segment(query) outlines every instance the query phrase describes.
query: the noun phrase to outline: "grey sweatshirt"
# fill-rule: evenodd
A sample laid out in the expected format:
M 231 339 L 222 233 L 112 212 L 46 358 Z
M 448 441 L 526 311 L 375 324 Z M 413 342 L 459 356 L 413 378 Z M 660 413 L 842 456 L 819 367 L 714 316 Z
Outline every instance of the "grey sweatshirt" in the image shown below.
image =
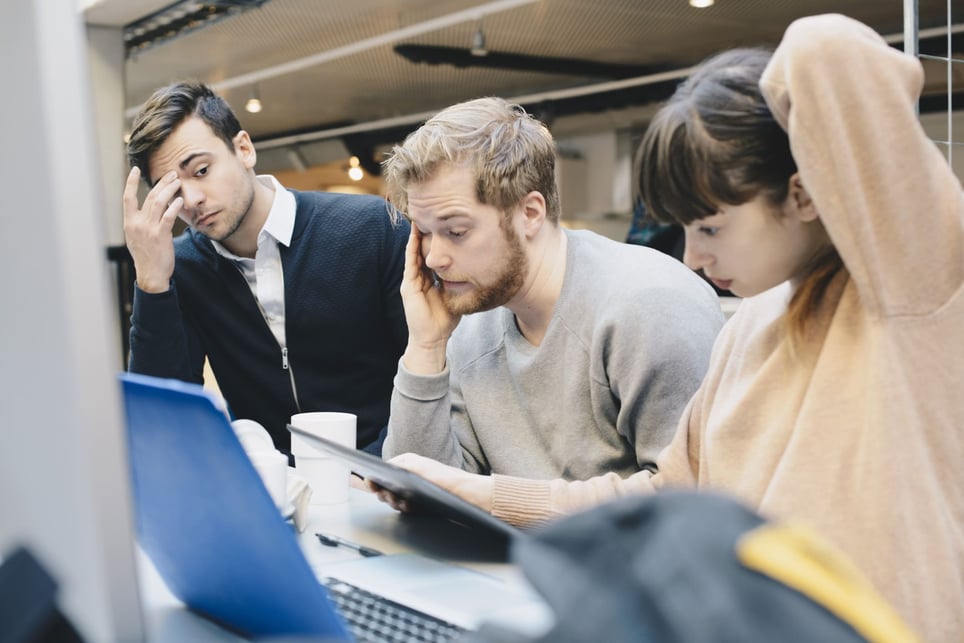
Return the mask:
M 669 441 L 683 409 L 706 371 L 711 347 L 724 319 L 714 291 L 679 261 L 651 249 L 619 243 L 586 231 L 566 231 L 568 238 L 564 283 L 542 345 L 532 346 L 518 330 L 513 314 L 506 307 L 464 317 L 448 342 L 446 370 L 430 377 L 412 374 L 400 362 L 392 398 L 388 437 L 382 450 L 385 458 L 412 451 L 474 473 L 497 473 L 534 478 L 585 479 L 611 471 L 624 476 L 655 466 L 656 456 Z

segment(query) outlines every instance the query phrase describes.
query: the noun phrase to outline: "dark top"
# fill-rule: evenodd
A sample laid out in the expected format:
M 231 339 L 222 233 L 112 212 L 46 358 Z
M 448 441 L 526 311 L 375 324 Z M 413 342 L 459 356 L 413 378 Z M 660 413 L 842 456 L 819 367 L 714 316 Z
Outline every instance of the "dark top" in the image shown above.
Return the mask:
M 279 450 L 290 451 L 290 437 L 285 427 L 292 414 L 302 411 L 347 411 L 358 415 L 358 447 L 372 443 L 387 423 L 393 375 L 408 338 L 399 290 L 409 229 L 405 221 L 393 226 L 381 197 L 293 191 L 297 205 L 291 247 L 279 246 L 284 276 L 287 367 L 282 350 L 268 326 L 242 273 L 231 261 L 220 256 L 205 236 L 191 229 L 175 239 L 175 268 L 170 291 L 152 295 L 135 288 L 129 369 L 134 372 L 201 383 L 206 355 L 233 417 L 253 419 L 267 428 Z

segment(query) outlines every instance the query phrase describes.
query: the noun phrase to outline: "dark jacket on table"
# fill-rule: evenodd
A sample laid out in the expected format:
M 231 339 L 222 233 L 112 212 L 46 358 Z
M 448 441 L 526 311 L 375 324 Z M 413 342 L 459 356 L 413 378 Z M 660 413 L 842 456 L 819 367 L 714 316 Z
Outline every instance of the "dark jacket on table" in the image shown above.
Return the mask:
M 294 191 L 297 207 L 290 247 L 279 246 L 284 276 L 287 359 L 268 326 L 242 273 L 232 262 L 220 256 L 206 237 L 190 228 L 175 240 L 175 268 L 170 291 L 152 295 L 135 288 L 129 369 L 134 372 L 201 383 L 205 355 L 234 418 L 248 418 L 263 424 L 281 450 L 289 451 L 290 439 L 286 427 L 291 415 L 300 411 L 347 411 L 358 415 L 358 447 L 371 443 L 387 423 L 393 377 L 408 336 L 399 290 L 409 229 L 408 223 L 391 224 L 384 200 L 377 197 Z

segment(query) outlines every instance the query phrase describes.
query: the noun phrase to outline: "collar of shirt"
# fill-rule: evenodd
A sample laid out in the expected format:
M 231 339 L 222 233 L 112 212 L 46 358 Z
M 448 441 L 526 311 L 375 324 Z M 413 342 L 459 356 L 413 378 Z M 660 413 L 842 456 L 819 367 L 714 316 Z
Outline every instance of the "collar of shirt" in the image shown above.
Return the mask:
M 212 244 L 218 253 L 232 262 L 240 271 L 247 283 L 269 328 L 282 349 L 282 362 L 285 363 L 286 347 L 284 280 L 279 244 L 290 246 L 295 221 L 296 203 L 294 195 L 283 187 L 274 177 L 265 175 L 257 177 L 263 184 L 271 186 L 274 191 L 274 198 L 267 218 L 258 236 L 257 251 L 254 259 L 240 257 L 229 251 L 220 244 L 212 240 Z

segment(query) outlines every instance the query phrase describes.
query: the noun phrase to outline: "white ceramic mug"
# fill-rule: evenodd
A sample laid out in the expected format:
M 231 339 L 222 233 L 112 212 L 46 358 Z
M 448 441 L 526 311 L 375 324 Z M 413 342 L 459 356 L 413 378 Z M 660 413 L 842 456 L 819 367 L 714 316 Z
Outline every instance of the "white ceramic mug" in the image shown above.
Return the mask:
M 291 448 L 295 463 L 295 470 L 306 479 L 312 490 L 311 504 L 334 504 L 347 502 L 350 484 L 350 469 L 344 461 L 321 452 L 311 446 L 307 439 L 296 434 L 291 434 Z M 356 448 L 357 418 L 354 414 L 339 412 L 306 412 L 293 415 L 291 419 L 291 425 L 351 448 Z

